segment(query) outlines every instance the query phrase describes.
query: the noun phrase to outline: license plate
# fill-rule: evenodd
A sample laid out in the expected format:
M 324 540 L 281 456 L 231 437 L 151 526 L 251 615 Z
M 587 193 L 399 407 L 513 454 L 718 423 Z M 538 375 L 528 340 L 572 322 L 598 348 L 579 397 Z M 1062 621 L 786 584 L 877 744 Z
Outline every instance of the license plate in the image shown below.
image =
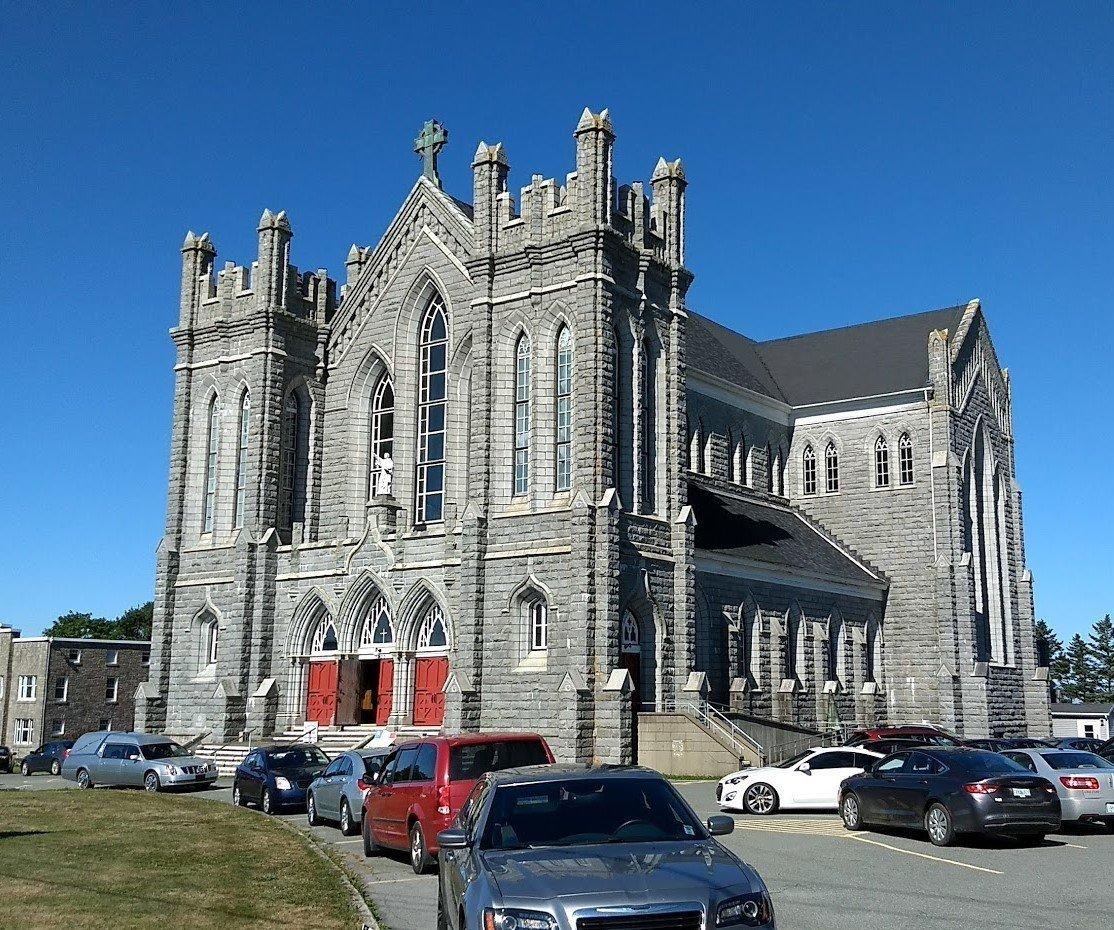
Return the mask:
M 1114 802 L 1106 802 L 1106 814 L 1114 814 Z
M 1019 798 L 1029 798 L 1031 795 L 1031 789 L 1027 788 L 1015 788 L 1017 787 L 1011 789 L 1013 796 Z
M 195 780 L 204 780 L 206 776 L 203 772 L 194 776 Z

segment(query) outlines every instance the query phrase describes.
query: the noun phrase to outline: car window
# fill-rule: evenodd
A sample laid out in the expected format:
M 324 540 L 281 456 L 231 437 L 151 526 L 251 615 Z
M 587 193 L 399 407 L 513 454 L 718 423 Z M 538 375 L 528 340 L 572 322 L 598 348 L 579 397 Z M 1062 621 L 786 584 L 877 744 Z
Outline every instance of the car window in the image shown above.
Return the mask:
M 835 751 L 817 754 L 808 760 L 812 770 L 819 770 L 854 767 L 853 753 L 845 751 Z
M 328 758 L 317 746 L 292 746 L 288 748 L 270 750 L 265 753 L 271 768 L 280 770 L 294 768 L 321 766 L 326 766 L 329 762 Z
M 1044 753 L 1043 758 L 1054 769 L 1114 769 L 1114 764 L 1106 759 L 1091 752 L 1073 751 L 1061 751 L 1057 752 Z
M 810 751 L 806 750 L 806 751 L 798 753 L 791 757 L 783 761 L 776 763 L 774 767 L 785 769 L 791 768 L 803 761 L 809 756 Z
M 912 774 L 919 775 L 935 775 L 942 774 L 945 770 L 945 766 L 936 759 L 922 753 L 915 752 L 911 754 L 909 765 L 906 770 Z
M 464 830 L 470 835 L 475 824 L 475 819 L 480 807 L 480 796 L 488 783 L 482 779 L 476 783 L 462 807 L 458 816 L 458 828 Z
M 1028 754 L 1020 752 L 1007 752 L 1002 754 L 1010 760 L 1026 768 L 1033 773 L 1037 772 L 1037 767 L 1035 762 Z
M 396 751 L 388 756 L 384 764 L 382 772 L 382 781 L 388 784 L 392 783 L 395 772 L 397 768 L 398 758 L 398 752 Z
M 450 748 L 450 781 L 473 780 L 489 772 L 524 766 L 547 764 L 549 760 L 543 743 L 539 740 L 519 740 L 498 740 L 482 743 L 473 743 L 454 746 Z
M 394 784 L 401 784 L 411 781 L 413 765 L 417 755 L 417 747 L 401 748 L 392 782 Z
M 902 770 L 909 758 L 909 753 L 901 753 L 882 760 L 875 768 L 874 771 L 880 773 L 896 773 Z
M 386 755 L 371 755 L 362 757 L 366 777 L 370 779 L 374 778 L 378 772 L 380 772 L 387 757 Z
M 114 743 L 105 744 L 102 754 L 102 758 L 107 759 L 121 760 L 125 758 L 128 747 L 124 744 Z
M 325 770 L 322 777 L 332 777 L 341 774 L 343 759 L 336 759 Z
M 189 751 L 174 742 L 168 741 L 158 743 L 144 744 L 141 748 L 144 758 L 151 760 L 155 760 L 180 757 L 186 757 L 190 755 Z
M 879 759 L 873 756 L 860 752 L 854 753 L 855 761 L 854 766 L 866 770 L 870 770 Z
M 437 749 L 435 745 L 427 743 L 420 746 L 416 758 L 411 778 L 412 781 L 429 781 L 434 779 L 435 775 L 437 756 Z

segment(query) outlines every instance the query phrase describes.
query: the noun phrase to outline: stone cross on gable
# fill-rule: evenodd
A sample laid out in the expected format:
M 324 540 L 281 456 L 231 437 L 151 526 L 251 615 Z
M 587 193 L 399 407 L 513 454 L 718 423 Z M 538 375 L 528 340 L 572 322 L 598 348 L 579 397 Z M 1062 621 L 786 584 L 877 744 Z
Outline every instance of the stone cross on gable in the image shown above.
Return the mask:
M 444 147 L 448 139 L 448 132 L 442 124 L 435 120 L 430 119 L 425 123 L 421 132 L 415 140 L 414 151 L 423 159 L 423 175 L 441 188 L 441 182 L 437 168 L 437 156 Z

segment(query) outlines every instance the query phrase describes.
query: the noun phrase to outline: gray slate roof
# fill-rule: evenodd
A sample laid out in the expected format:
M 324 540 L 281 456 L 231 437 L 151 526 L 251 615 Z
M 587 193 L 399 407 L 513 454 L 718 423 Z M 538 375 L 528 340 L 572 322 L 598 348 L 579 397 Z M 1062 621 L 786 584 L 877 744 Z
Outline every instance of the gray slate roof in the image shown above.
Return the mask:
M 737 557 L 779 568 L 822 577 L 843 583 L 876 585 L 885 583 L 885 577 L 869 570 L 822 534 L 804 515 L 784 506 L 748 498 L 737 498 L 717 493 L 699 484 L 689 483 L 689 498 L 696 520 L 695 545 L 698 550 Z
M 928 334 L 940 328 L 955 333 L 967 305 L 958 306 L 759 343 L 740 335 L 696 313 L 690 313 L 687 354 L 689 366 L 795 406 L 879 395 L 925 387 L 928 382 Z
M 1094 715 L 1110 716 L 1114 711 L 1114 704 L 1108 703 L 1052 703 L 1050 712 L 1063 715 L 1083 715 L 1087 716 Z

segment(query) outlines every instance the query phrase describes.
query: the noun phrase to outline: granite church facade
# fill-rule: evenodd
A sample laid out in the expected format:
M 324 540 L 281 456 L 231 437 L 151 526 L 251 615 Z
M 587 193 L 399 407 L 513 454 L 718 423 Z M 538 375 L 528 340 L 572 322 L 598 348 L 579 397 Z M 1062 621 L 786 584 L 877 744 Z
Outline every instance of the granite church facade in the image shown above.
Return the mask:
M 423 172 L 377 244 L 350 249 L 342 288 L 324 270 L 301 272 L 291 263 L 292 229 L 286 213 L 263 212 L 255 261 L 219 267 L 209 234 L 185 236 L 182 270 L 166 534 L 159 548 L 150 679 L 137 696 L 138 725 L 173 733 L 268 734 L 304 724 L 378 723 L 402 730 L 537 729 L 564 759 L 630 760 L 638 713 L 704 701 L 757 718 L 809 726 L 934 721 L 967 735 L 1048 733 L 1048 697 L 1035 646 L 1031 576 L 1026 566 L 1011 422 L 1011 390 L 979 303 L 759 344 L 700 315 L 686 304 L 685 177 L 680 161 L 659 160 L 649 182 L 618 186 L 612 176 L 613 126 L 608 114 L 585 111 L 574 131 L 575 168 L 562 183 L 536 175 L 512 197 L 505 148 L 479 143 L 470 204 L 443 191 L 436 164 L 448 133 L 432 120 L 416 141 Z

